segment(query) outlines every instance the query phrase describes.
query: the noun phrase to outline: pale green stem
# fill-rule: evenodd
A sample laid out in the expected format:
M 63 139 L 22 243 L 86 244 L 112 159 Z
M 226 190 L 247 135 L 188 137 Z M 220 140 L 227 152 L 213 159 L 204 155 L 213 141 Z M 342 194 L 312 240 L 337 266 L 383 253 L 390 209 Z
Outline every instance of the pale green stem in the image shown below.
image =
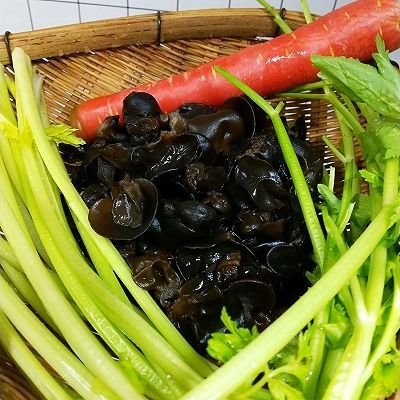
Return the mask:
M 362 381 L 365 384 L 370 378 L 373 372 L 375 365 L 379 360 L 387 351 L 396 336 L 396 334 L 400 328 L 400 285 L 399 278 L 400 270 L 398 260 L 393 270 L 393 295 L 392 304 L 388 319 L 386 320 L 384 331 L 378 343 L 373 351 L 363 372 Z
M 282 92 L 277 95 L 277 97 L 282 98 L 280 97 L 289 98 L 295 98 L 307 100 L 326 100 L 326 96 L 323 94 L 313 93 L 309 93 L 289 92 Z
M 314 90 L 323 88 L 325 84 L 323 81 L 317 81 L 319 82 L 315 82 L 298 86 L 293 88 L 286 92 L 288 94 Z
M 334 156 L 344 164 L 348 161 L 346 159 L 345 157 L 335 146 L 330 140 L 327 136 L 322 136 L 322 140 L 327 146 Z
M 78 279 L 68 263 L 68 258 L 64 257 L 53 237 L 58 236 L 55 224 L 50 224 L 52 230 L 48 227 L 38 209 L 35 205 L 31 205 L 31 213 L 38 227 L 38 231 L 41 236 L 56 269 L 63 283 L 87 319 L 96 330 L 105 342 L 120 359 L 129 361 L 131 365 L 142 377 L 154 392 L 161 398 L 168 398 L 169 392 L 165 394 L 165 385 L 159 377 L 149 365 L 144 357 L 120 331 L 116 324 L 112 325 L 99 309 L 93 300 L 90 291 L 84 288 L 84 283 L 82 279 Z M 77 268 L 82 268 L 78 264 Z M 46 216 L 49 217 L 48 211 Z M 72 259 L 70 262 L 75 263 Z
M 225 78 L 251 98 L 254 102 L 268 114 L 272 122 L 285 162 L 288 167 L 296 192 L 304 218 L 311 241 L 313 246 L 316 263 L 322 267 L 325 242 L 325 238 L 320 224 L 318 218 L 311 195 L 300 164 L 284 125 L 279 115 L 269 102 L 264 99 L 249 87 L 227 71 L 218 66 L 214 69 Z
M 32 286 L 24 274 L 6 261 L 0 258 L 0 262 L 2 267 L 12 283 L 24 299 L 41 317 L 53 330 L 58 331 L 58 330 L 51 318 L 49 316 L 39 297 L 37 295 Z
M 103 339 L 118 355 L 129 350 L 126 343 L 122 343 L 122 339 L 105 318 L 87 294 L 75 276 L 76 271 L 71 271 L 78 268 L 83 269 L 87 268 L 81 254 L 78 253 L 72 237 L 68 237 L 68 233 L 61 227 L 59 217 L 51 203 L 50 199 L 45 196 L 40 196 L 45 187 L 39 184 L 39 171 L 34 168 L 37 164 L 30 150 L 27 151 L 22 147 L 26 169 L 30 166 L 30 182 L 37 182 L 29 188 L 25 188 L 25 192 L 30 195 L 30 190 L 34 191 L 34 197 L 28 202 L 30 211 L 42 240 L 46 245 L 46 249 L 63 283 L 88 320 L 98 331 Z M 157 338 L 153 332 L 153 339 L 144 340 L 144 332 L 150 337 L 153 330 L 143 321 L 144 328 L 139 334 L 139 318 L 137 318 L 135 341 L 141 348 L 148 348 L 148 352 L 155 351 L 153 359 L 158 356 L 158 361 L 169 360 L 169 364 L 164 364 L 164 368 L 172 375 L 179 372 L 179 376 L 183 379 L 188 375 L 187 382 L 191 381 L 192 377 L 198 377 L 168 346 L 161 337 Z M 137 360 L 137 364 L 142 363 L 143 360 Z M 70 259 L 70 266 L 65 262 Z M 160 356 L 160 350 L 163 354 L 162 360 Z M 118 327 L 118 321 L 113 321 Z M 160 345 L 155 346 L 156 342 Z
M 281 31 L 285 33 L 289 33 L 293 31 L 292 30 L 289 26 L 281 17 L 278 11 L 266 1 L 264 0 L 257 0 L 274 18 L 275 23 L 276 23 L 281 30 Z
M 305 20 L 307 24 L 311 23 L 313 20 L 310 10 L 307 0 L 300 0 L 301 5 L 303 10 L 303 15 L 304 13 Z
M 97 381 L 96 377 L 83 365 L 79 359 L 64 346 L 34 315 L 17 296 L 0 275 L 0 286 L 2 295 L 0 297 L 0 308 L 20 333 L 60 376 L 85 399 L 94 400 L 119 399 Z M 98 386 L 98 391 L 93 391 L 94 386 Z
M 99 250 L 95 243 L 84 227 L 75 216 L 74 218 L 75 224 L 84 243 L 86 249 L 98 274 L 108 286 L 113 293 L 123 301 L 130 306 L 130 303 L 119 282 L 115 275 L 113 270 L 107 260 Z
M 11 247 L 7 241 L 1 236 L 0 237 L 0 259 L 4 260 L 12 265 L 16 268 L 21 271 L 22 270 L 14 253 Z
M 345 119 L 350 125 L 356 133 L 363 132 L 364 130 L 357 117 L 353 115 L 353 113 L 338 99 L 336 95 L 328 85 L 324 85 L 324 90 L 326 98 L 334 107 Z
M 27 235 L 25 225 L 21 221 L 21 215 L 16 217 L 8 202 L 15 203 L 14 193 L 0 191 L 0 224 L 5 234 L 7 239 L 26 275 L 53 320 L 76 353 L 84 360 L 85 364 L 115 389 L 116 393 L 121 393 L 122 397 L 134 394 L 130 389 L 130 385 L 121 374 L 118 379 L 119 370 L 110 356 L 89 330 L 54 283 L 47 270 L 39 257 L 31 240 Z M 7 179 L 5 172 L 0 166 L 0 177 L 3 181 Z
M 381 307 L 384 292 L 387 256 L 387 246 L 379 242 L 371 255 L 367 286 L 365 290 L 365 311 L 358 312 L 358 316 L 351 339 L 346 347 L 341 361 L 337 369 L 325 394 L 324 398 L 328 400 L 340 399 L 344 396 L 349 399 L 357 399 L 361 392 L 362 388 L 360 381 L 365 369 L 371 349 L 375 330 Z M 393 158 L 386 161 L 384 176 L 383 198 L 382 203 L 384 208 L 388 205 L 397 203 L 398 194 L 399 158 Z M 373 201 L 373 214 L 378 213 L 381 207 L 380 201 Z M 353 298 L 358 299 L 353 291 Z
M 70 396 L 69 396 L 38 360 L 22 339 L 20 337 L 2 311 L 0 311 L 0 343 L 3 348 L 19 367 L 43 396 L 45 399 L 54 400 L 71 400 Z
M 335 373 L 331 380 L 329 385 L 324 395 L 323 400 L 344 400 L 342 399 L 355 400 L 359 398 L 354 396 L 354 392 L 360 385 L 360 376 L 365 366 L 365 359 L 368 355 L 370 350 L 368 345 L 369 331 L 371 326 L 369 322 L 365 321 L 362 328 L 359 329 L 355 328 L 336 369 Z
M 130 270 L 125 261 L 109 240 L 96 234 L 91 228 L 87 218 L 88 214 L 87 208 L 72 184 L 59 156 L 54 151 L 45 134 L 40 115 L 37 109 L 32 86 L 27 84 L 24 88 L 24 95 L 21 99 L 25 113 L 33 134 L 36 145 L 47 168 L 66 200 L 71 210 L 90 234 L 99 249 L 113 268 L 117 275 L 131 293 L 140 306 L 157 328 L 168 341 L 182 356 L 189 365 L 203 376 L 207 376 L 213 370 L 207 361 L 197 354 L 194 350 L 180 334 L 159 307 L 150 294 L 136 285 L 132 279 Z M 18 75 L 23 83 L 30 80 L 25 55 L 21 49 L 16 48 L 13 53 L 14 69 L 18 65 Z

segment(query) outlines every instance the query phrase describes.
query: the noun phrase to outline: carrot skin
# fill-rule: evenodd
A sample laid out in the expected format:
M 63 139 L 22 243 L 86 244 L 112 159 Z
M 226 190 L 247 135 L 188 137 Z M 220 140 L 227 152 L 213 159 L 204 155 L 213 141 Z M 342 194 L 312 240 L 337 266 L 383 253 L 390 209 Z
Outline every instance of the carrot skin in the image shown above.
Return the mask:
M 92 99 L 78 105 L 71 114 L 71 125 L 79 129 L 79 135 L 87 141 L 93 140 L 97 128 L 104 119 L 111 115 L 122 115 L 122 101 L 132 91 L 140 91 L 152 94 L 157 100 L 163 112 L 174 111 L 184 103 L 197 102 L 213 105 L 218 105 L 228 98 L 241 93 L 213 70 L 214 65 L 219 65 L 240 79 L 263 96 L 269 96 L 286 90 L 292 87 L 316 81 L 318 70 L 314 68 L 309 57 L 314 54 L 352 57 L 366 62 L 376 50 L 375 39 L 379 33 L 383 37 L 387 49 L 392 51 L 400 47 L 400 3 L 396 0 L 358 0 L 334 11 L 309 24 L 303 26 L 291 33 L 285 34 L 266 42 L 250 46 L 232 55 L 222 57 L 193 69 L 156 82 L 127 89 L 120 92 Z

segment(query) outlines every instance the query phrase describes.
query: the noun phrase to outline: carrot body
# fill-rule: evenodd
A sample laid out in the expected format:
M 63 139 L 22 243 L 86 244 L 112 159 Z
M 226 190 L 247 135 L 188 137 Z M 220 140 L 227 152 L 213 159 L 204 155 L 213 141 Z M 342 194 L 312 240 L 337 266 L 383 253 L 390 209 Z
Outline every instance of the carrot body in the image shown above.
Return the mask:
M 109 115 L 122 115 L 122 101 L 132 91 L 143 91 L 152 94 L 157 100 L 163 112 L 173 111 L 184 103 L 199 102 L 211 105 L 218 105 L 228 98 L 239 94 L 239 91 L 223 78 L 214 73 L 213 66 L 219 65 L 243 81 L 263 96 L 268 96 L 302 84 L 313 82 L 317 79 L 317 71 L 309 60 L 312 54 L 353 57 L 364 61 L 368 60 L 376 49 L 375 38 L 378 33 L 383 37 L 387 49 L 391 51 L 400 47 L 400 3 L 396 0 L 359 0 L 334 11 L 309 24 L 302 26 L 292 33 L 285 34 L 266 42 L 248 47 L 232 55 L 219 58 L 186 72 L 156 82 L 127 89 L 117 93 L 92 99 L 77 106 L 71 114 L 71 124 L 79 129 L 81 137 L 89 141 L 93 139 L 97 127 Z

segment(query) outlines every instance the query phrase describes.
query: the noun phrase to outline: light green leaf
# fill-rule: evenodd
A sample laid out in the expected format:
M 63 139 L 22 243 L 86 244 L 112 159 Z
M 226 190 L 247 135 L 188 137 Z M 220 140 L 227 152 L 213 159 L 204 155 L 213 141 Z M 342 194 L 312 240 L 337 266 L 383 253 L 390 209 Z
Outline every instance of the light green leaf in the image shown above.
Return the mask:
M 377 174 L 373 172 L 371 172 L 365 169 L 363 169 L 359 171 L 360 175 L 365 179 L 365 181 L 372 185 L 372 187 L 376 189 L 382 186 L 383 182 L 381 177 Z
M 391 351 L 385 354 L 376 365 L 374 369 L 373 376 L 367 384 L 366 388 L 361 399 L 375 399 L 388 398 L 400 388 L 400 358 L 399 351 L 393 347 Z
M 378 69 L 351 58 L 314 55 L 310 58 L 315 66 L 321 70 L 318 76 L 334 88 L 354 101 L 366 103 L 374 110 L 383 116 L 395 120 L 400 120 L 400 102 L 399 97 L 400 77 L 398 73 L 388 60 L 387 54 L 383 48 L 383 44 L 378 39 L 377 44 L 379 51 L 375 56 L 377 61 Z
M 326 203 L 329 210 L 330 214 L 337 214 L 339 211 L 340 205 L 340 201 L 335 195 L 326 185 L 322 184 L 318 184 L 317 187 L 319 193 Z
M 239 327 L 237 323 L 231 319 L 224 306 L 221 313 L 221 319 L 228 331 L 227 333 L 219 332 L 213 333 L 208 341 L 207 351 L 210 356 L 219 361 L 224 363 L 228 361 L 249 343 L 256 338 L 259 334 L 255 327 L 251 330 L 245 328 Z
M 393 119 L 382 117 L 370 107 L 362 103 L 358 104 L 362 114 L 367 119 L 367 127 L 366 131 L 360 133 L 359 136 L 364 156 L 368 161 L 379 161 L 379 157 L 383 156 L 386 159 L 400 156 L 400 121 L 398 122 L 394 121 Z
M 76 129 L 72 128 L 69 126 L 63 124 L 59 125 L 50 125 L 45 131 L 48 138 L 53 141 L 57 143 L 62 143 L 69 144 L 74 146 L 78 146 L 85 143 L 85 141 L 75 135 Z
M 389 56 L 389 52 L 385 50 L 385 46 L 383 41 L 381 37 L 377 35 L 376 41 L 378 52 L 372 55 L 377 65 L 379 71 L 382 76 L 389 82 L 391 82 L 400 92 L 400 76 L 398 72 L 391 64 Z
M 358 227 L 363 227 L 368 225 L 371 221 L 371 209 L 372 205 L 370 195 L 365 193 L 362 193 L 357 196 L 356 200 L 356 204 L 351 218 L 352 222 L 356 223 Z
M 371 128 L 368 129 L 376 129 L 376 135 L 384 149 L 386 150 L 385 155 L 386 159 L 400 156 L 400 122 L 398 123 L 382 118 Z

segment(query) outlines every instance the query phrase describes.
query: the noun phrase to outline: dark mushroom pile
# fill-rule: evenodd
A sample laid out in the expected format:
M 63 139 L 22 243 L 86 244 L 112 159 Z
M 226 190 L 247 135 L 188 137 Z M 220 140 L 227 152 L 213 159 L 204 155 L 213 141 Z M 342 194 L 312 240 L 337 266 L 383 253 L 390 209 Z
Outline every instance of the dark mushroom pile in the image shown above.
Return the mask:
M 220 311 L 224 305 L 234 320 L 247 327 L 256 325 L 261 331 L 303 293 L 307 286 L 305 271 L 314 268 L 310 257 L 311 247 L 294 189 L 270 121 L 243 97 L 233 97 L 217 108 L 196 104 L 187 104 L 171 114 L 162 114 L 156 100 L 149 94 L 133 93 L 124 100 L 122 128 L 118 116 L 107 118 L 98 130 L 95 142 L 78 149 L 63 146 L 62 150 L 71 178 L 89 208 L 89 222 L 96 232 L 111 239 L 132 268 L 132 277 L 138 285 L 151 293 L 183 335 L 200 351 L 204 349 L 211 332 L 223 329 L 220 319 Z M 299 118 L 288 130 L 312 194 L 316 198 L 316 186 L 321 179 L 322 161 L 305 139 L 306 129 L 304 118 Z

